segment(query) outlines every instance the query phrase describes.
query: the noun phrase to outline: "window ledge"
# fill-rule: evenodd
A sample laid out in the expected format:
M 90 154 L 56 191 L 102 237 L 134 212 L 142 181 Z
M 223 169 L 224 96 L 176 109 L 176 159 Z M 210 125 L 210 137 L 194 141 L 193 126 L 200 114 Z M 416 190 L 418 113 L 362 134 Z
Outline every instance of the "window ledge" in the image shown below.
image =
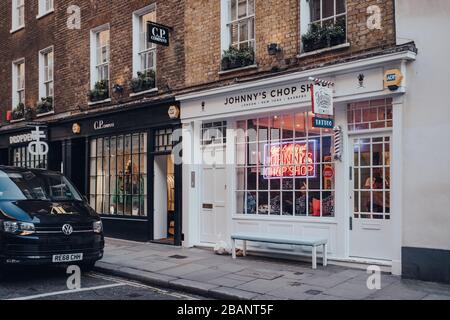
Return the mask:
M 20 118 L 22 119 L 10 120 L 11 125 L 12 123 L 16 123 L 20 122 L 25 121 L 25 118 Z
M 12 34 L 21 30 L 25 28 L 25 25 L 20 25 L 22 26 L 19 26 L 10 30 L 11 35 Z
M 325 48 L 304 53 L 297 55 L 297 58 L 302 58 L 315 55 L 326 52 L 342 49 L 350 47 L 350 43 L 346 42 L 347 43 L 342 44 L 327 48 Z
M 36 117 L 42 117 L 54 114 L 55 113 L 53 109 L 52 111 L 46 112 L 47 113 L 36 114 Z
M 88 106 L 90 106 L 100 104 L 111 102 L 111 98 L 109 98 L 104 100 L 92 102 L 88 102 Z
M 153 88 L 151 89 L 135 93 L 130 93 L 129 96 L 132 97 L 143 95 L 149 93 L 157 92 L 158 90 L 158 88 Z
M 257 64 L 253 64 L 248 66 L 237 68 L 221 71 L 219 71 L 219 75 L 230 74 L 230 73 L 242 71 L 252 69 L 257 69 L 258 67 L 258 65 Z
M 46 12 L 38 14 L 36 17 L 36 19 L 39 19 L 44 17 L 54 12 L 54 8 Z

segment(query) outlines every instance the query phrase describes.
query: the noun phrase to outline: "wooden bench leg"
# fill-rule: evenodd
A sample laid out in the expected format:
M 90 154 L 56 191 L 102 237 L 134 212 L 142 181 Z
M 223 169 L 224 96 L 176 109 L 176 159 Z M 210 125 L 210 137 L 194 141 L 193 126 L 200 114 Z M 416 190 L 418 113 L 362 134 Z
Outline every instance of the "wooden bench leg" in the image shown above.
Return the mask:
M 232 239 L 232 258 L 235 259 L 236 259 L 236 240 L 234 239 Z
M 243 240 L 243 256 L 245 257 L 247 254 L 247 241 L 245 240 Z
M 323 266 L 327 266 L 327 244 L 324 244 L 323 247 Z
M 313 246 L 312 251 L 312 269 L 317 269 L 317 247 L 315 246 Z

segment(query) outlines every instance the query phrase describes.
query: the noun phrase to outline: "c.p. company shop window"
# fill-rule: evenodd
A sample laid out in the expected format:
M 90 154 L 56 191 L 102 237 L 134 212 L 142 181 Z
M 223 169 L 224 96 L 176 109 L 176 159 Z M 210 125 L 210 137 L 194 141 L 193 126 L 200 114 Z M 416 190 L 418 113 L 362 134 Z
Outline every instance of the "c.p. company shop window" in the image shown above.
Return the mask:
M 92 139 L 90 143 L 90 205 L 99 213 L 103 214 L 133 216 L 147 216 L 147 133 L 134 133 L 132 134 L 118 135 Z
M 294 216 L 333 217 L 335 213 L 334 164 L 332 160 L 333 130 L 312 128 L 312 113 L 304 112 L 297 112 L 257 118 L 237 122 L 236 161 L 237 180 L 236 193 L 236 213 L 241 214 L 267 216 Z

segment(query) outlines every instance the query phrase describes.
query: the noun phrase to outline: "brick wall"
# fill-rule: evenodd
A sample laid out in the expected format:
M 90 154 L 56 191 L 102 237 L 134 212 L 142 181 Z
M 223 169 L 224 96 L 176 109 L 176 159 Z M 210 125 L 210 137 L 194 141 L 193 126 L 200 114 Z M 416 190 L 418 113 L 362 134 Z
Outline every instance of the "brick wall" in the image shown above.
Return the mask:
M 301 47 L 300 26 L 300 1 L 306 0 L 256 0 L 256 61 L 259 67 L 254 70 L 239 71 L 220 75 L 221 46 L 220 41 L 220 1 L 194 0 L 186 0 L 186 82 L 186 86 L 196 86 L 212 82 L 231 81 L 235 78 L 291 68 L 306 67 L 365 52 L 395 46 L 394 0 L 367 0 L 363 1 L 347 0 L 347 37 L 350 47 L 305 57 L 299 56 Z M 377 5 L 381 8 L 382 30 L 368 30 L 367 25 L 367 18 L 371 15 L 367 14 L 367 8 L 372 5 Z M 278 43 L 282 49 L 281 53 L 275 56 L 268 56 L 267 47 L 269 43 Z
M 0 22 L 0 38 L 2 42 L 0 54 L 0 92 L 2 98 L 0 104 L 1 120 L 4 124 L 6 110 L 11 110 L 11 63 L 14 58 L 26 57 L 26 105 L 35 106 L 38 99 L 38 51 L 54 44 L 55 71 L 54 75 L 55 113 L 67 112 L 76 113 L 82 110 L 99 109 L 114 104 L 142 99 L 142 96 L 130 98 L 129 82 L 133 76 L 132 71 L 132 12 L 156 2 L 156 14 L 158 22 L 175 28 L 170 35 L 171 47 L 157 46 L 157 82 L 159 91 L 152 96 L 164 95 L 184 86 L 184 0 L 133 0 L 129 1 L 109 0 L 96 1 L 86 0 L 55 0 L 55 12 L 37 21 L 38 0 L 25 1 L 26 5 L 25 13 L 26 19 L 25 28 L 11 35 L 11 0 L 7 0 L 7 5 L 0 6 L 0 12 L 5 19 Z M 90 30 L 106 23 L 110 24 L 111 55 L 110 60 L 110 85 L 119 84 L 124 86 L 125 91 L 122 97 L 111 94 L 111 103 L 93 106 L 88 105 L 88 92 L 90 88 Z M 81 30 L 72 30 L 67 27 L 67 8 L 74 3 L 81 8 Z

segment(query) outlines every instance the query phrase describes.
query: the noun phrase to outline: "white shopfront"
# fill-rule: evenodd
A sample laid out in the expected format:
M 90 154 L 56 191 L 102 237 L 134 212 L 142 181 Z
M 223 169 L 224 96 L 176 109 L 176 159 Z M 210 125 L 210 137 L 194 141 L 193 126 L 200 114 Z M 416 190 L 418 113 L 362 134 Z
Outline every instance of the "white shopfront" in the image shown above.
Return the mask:
M 328 238 L 330 261 L 370 263 L 392 266 L 393 273 L 400 273 L 401 255 L 402 175 L 401 162 L 402 113 L 408 108 L 402 103 L 407 87 L 406 63 L 415 59 L 415 54 L 409 51 L 379 56 L 302 72 L 288 74 L 179 96 L 183 129 L 183 222 L 184 246 L 212 246 L 220 241 L 230 242 L 231 232 L 280 236 L 319 236 Z M 310 81 L 311 76 L 334 82 L 335 125 L 342 129 L 341 160 L 335 160 L 335 130 L 314 128 L 312 124 Z M 249 249 L 263 253 L 268 251 L 272 255 L 309 255 L 307 248 L 255 243 Z M 399 88 L 393 91 L 385 87 L 384 81 L 386 70 L 398 69 L 405 76 Z

